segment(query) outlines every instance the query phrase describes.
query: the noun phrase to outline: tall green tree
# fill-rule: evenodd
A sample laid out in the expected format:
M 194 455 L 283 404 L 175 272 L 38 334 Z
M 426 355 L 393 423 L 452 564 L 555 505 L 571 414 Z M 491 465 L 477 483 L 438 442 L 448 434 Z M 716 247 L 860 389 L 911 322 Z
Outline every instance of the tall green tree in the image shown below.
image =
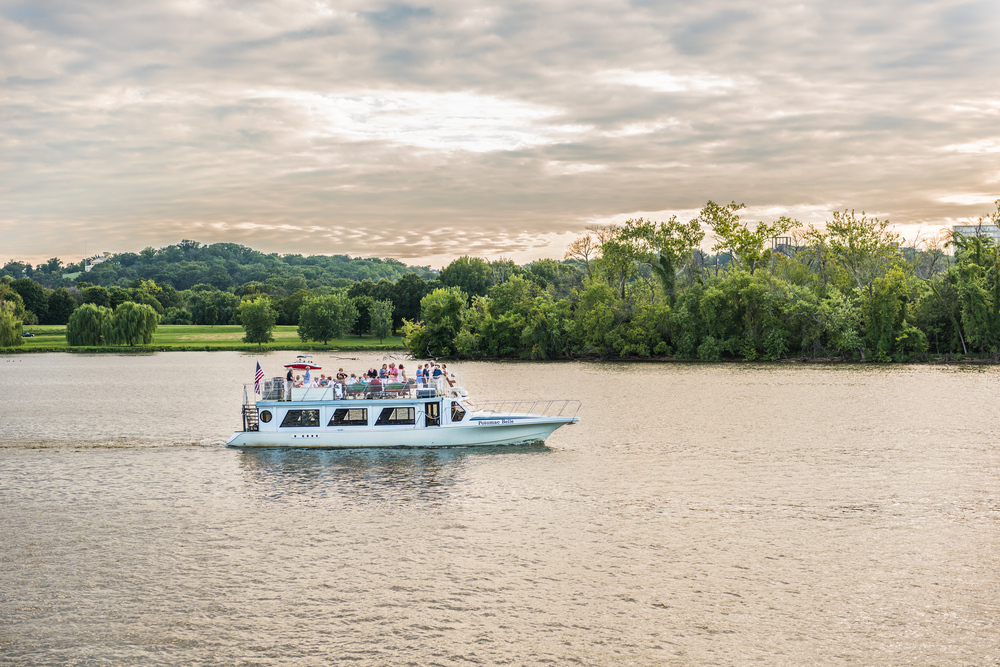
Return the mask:
M 422 299 L 427 293 L 427 282 L 416 274 L 408 273 L 398 279 L 394 285 L 392 300 L 394 304 L 394 328 L 398 329 L 403 324 L 403 319 L 416 320 L 420 318 L 420 304 Z
M 112 313 L 110 309 L 93 303 L 85 303 L 74 311 L 67 323 L 66 335 L 68 344 L 72 346 L 96 346 L 102 344 L 105 322 L 111 321 Z
M 110 303 L 109 307 L 113 310 L 117 309 L 118 306 L 127 301 L 133 300 L 128 291 L 119 286 L 115 285 L 108 288 Z
M 599 273 L 615 291 L 618 299 L 624 299 L 627 285 L 639 275 L 639 267 L 645 254 L 633 240 L 622 236 L 616 228 L 613 234 L 601 244 L 601 257 L 594 261 Z
M 201 286 L 196 286 L 190 290 L 183 293 L 185 298 L 186 306 L 191 312 L 195 324 L 205 324 L 207 320 L 206 311 L 210 306 L 214 306 L 218 313 L 217 321 L 223 323 L 238 323 L 238 320 L 234 320 L 237 310 L 241 303 L 240 299 L 230 292 L 225 292 L 208 285 L 203 285 L 204 289 L 195 289 Z M 266 295 L 262 297 L 267 299 Z
M 24 303 L 25 309 L 33 313 L 41 321 L 45 321 L 47 317 L 47 300 L 44 288 L 37 282 L 29 278 L 22 278 L 14 280 L 10 286 L 20 295 Z
M 648 221 L 642 218 L 628 220 L 618 231 L 617 236 L 630 246 L 636 262 L 648 265 L 661 284 L 668 299 L 673 304 L 675 294 L 676 274 L 691 262 L 693 251 L 699 246 L 705 235 L 697 218 L 685 223 L 678 221 L 675 215 L 665 222 Z
M 313 296 L 309 291 L 304 290 L 298 290 L 283 300 L 281 304 L 281 309 L 286 324 L 298 324 L 299 320 L 299 309 L 305 301 L 307 299 Z
M 89 286 L 80 290 L 83 297 L 83 304 L 89 303 L 107 308 L 111 308 L 111 299 L 109 291 L 104 286 Z
M 374 301 L 370 310 L 371 318 L 371 332 L 374 336 L 378 337 L 381 344 L 385 338 L 392 334 L 393 326 L 393 305 L 391 301 L 387 300 Z
M 476 257 L 463 256 L 455 259 L 439 273 L 439 279 L 443 285 L 450 287 L 457 287 L 469 297 L 486 295 L 493 282 L 493 271 L 490 265 L 486 260 Z
M 900 301 L 908 298 L 906 280 L 896 275 L 897 270 L 906 273 L 909 269 L 904 263 L 899 242 L 900 236 L 890 229 L 888 220 L 867 217 L 864 212 L 859 216 L 853 211 L 833 212 L 833 220 L 827 223 L 827 239 L 834 263 L 848 278 L 850 286 L 854 286 L 860 296 L 860 306 L 863 310 L 860 318 L 865 328 L 864 335 L 869 353 L 878 361 L 889 360 L 895 348 L 893 342 L 902 331 L 905 318 L 900 316 Z M 894 278 L 886 279 L 892 273 Z
M 243 342 L 260 344 L 274 341 L 272 332 L 277 320 L 277 313 L 271 306 L 270 300 L 263 295 L 252 300 L 242 302 L 237 309 L 237 318 L 245 331 Z
M 352 301 L 357 313 L 357 317 L 352 327 L 353 333 L 359 336 L 367 334 L 371 331 L 371 311 L 374 305 L 375 301 L 370 295 L 361 295 L 353 298 Z
M 167 325 L 189 325 L 193 324 L 193 320 L 192 313 L 186 308 L 171 307 L 166 309 L 165 313 L 161 318 L 161 323 Z
M 209 304 L 205 309 L 205 323 L 210 325 L 214 327 L 214 325 L 218 319 L 218 310 L 217 306 L 213 304 Z
M 19 320 L 23 319 L 25 312 L 24 302 L 21 296 L 11 287 L 9 283 L 0 282 L 0 305 L 9 304 L 11 313 Z M 9 277 L 4 277 L 5 280 L 10 280 Z
M 1000 353 L 1000 250 L 988 237 L 974 236 L 966 237 L 957 233 L 952 242 L 956 249 L 957 260 L 955 270 L 950 273 L 957 286 L 961 325 L 964 341 L 976 352 L 994 355 Z
M 349 287 L 347 293 L 348 296 L 353 299 L 362 296 L 373 296 L 376 286 L 375 282 L 369 279 L 365 279 L 356 282 Z
M 51 324 L 66 324 L 73 312 L 77 307 L 77 302 L 69 293 L 66 288 L 60 287 L 52 292 L 48 298 L 47 308 L 48 314 L 47 321 Z
M 324 296 L 307 298 L 302 304 L 299 310 L 298 337 L 304 342 L 311 340 L 322 341 L 324 345 L 331 339 L 342 339 L 351 328 L 358 316 L 357 310 L 352 300 L 342 290 L 333 294 Z
M 886 275 L 896 266 L 902 264 L 902 254 L 899 242 L 900 236 L 889 228 L 889 221 L 876 218 L 868 218 L 864 212 L 858 217 L 854 210 L 849 211 L 833 212 L 833 220 L 827 223 L 828 243 L 834 259 L 838 266 L 849 275 L 857 288 L 868 293 L 869 297 L 873 296 L 875 281 Z
M 462 327 L 468 296 L 457 287 L 437 288 L 421 300 L 422 323 L 415 323 L 408 321 L 404 325 L 405 338 L 404 343 L 415 356 L 438 356 L 454 354 L 457 350 L 456 339 Z
M 701 211 L 697 220 L 711 228 L 717 240 L 712 250 L 725 252 L 731 256 L 737 267 L 753 275 L 758 268 L 769 260 L 771 251 L 767 246 L 771 243 L 772 238 L 783 235 L 796 226 L 796 222 L 784 216 L 772 223 L 759 222 L 752 229 L 740 219 L 739 211 L 745 208 L 744 204 L 731 203 L 727 205 L 720 205 L 710 200 Z

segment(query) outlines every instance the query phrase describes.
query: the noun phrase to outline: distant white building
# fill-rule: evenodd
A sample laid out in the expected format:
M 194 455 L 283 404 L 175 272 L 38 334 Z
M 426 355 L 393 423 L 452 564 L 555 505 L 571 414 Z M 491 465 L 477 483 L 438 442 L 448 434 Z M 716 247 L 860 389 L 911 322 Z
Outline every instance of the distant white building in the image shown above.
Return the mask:
M 1000 226 L 993 224 L 983 224 L 981 225 L 957 225 L 952 227 L 953 232 L 962 234 L 964 236 L 970 237 L 977 236 L 991 239 L 995 242 L 1000 243 Z
M 101 256 L 97 256 L 85 259 L 87 263 L 84 268 L 85 272 L 90 272 L 92 268 L 96 265 L 104 262 L 108 260 L 109 258 Z

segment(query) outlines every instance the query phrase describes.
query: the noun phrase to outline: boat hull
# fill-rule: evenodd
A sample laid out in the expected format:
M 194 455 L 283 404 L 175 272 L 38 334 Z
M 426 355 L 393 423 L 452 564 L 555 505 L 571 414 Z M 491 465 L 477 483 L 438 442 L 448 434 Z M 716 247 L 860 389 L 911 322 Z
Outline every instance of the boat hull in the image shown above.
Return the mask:
M 276 432 L 244 431 L 234 433 L 226 444 L 231 447 L 248 448 L 315 448 L 320 449 L 469 447 L 515 445 L 542 442 L 559 427 L 579 421 L 577 417 L 546 417 L 509 424 L 481 423 L 448 425 L 437 427 L 380 427 L 377 431 L 363 428 L 324 429 L 312 428 L 291 428 Z

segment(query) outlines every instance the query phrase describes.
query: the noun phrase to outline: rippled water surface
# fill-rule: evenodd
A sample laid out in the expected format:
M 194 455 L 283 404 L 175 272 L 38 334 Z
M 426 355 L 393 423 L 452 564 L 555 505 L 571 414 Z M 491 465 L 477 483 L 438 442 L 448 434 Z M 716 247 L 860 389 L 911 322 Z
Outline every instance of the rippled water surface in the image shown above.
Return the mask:
M 240 451 L 221 446 L 238 423 L 242 383 L 252 379 L 254 357 L 222 352 L 132 356 L 28 355 L 0 358 L 0 664 L 65 665 L 583 664 L 588 665 L 984 665 L 1000 663 L 1000 420 L 996 406 L 1000 369 L 989 367 L 457 363 L 473 396 L 580 398 L 582 423 L 555 432 L 546 446 L 436 451 Z M 318 355 L 325 369 L 363 370 L 382 357 L 347 360 Z M 284 355 L 261 355 L 268 374 L 279 374 Z

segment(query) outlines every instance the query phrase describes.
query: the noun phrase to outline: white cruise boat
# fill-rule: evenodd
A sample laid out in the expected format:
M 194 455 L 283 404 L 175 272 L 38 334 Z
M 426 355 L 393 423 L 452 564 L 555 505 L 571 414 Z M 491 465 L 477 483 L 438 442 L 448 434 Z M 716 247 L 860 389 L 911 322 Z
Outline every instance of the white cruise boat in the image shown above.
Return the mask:
M 429 385 L 419 387 L 413 383 L 379 383 L 296 388 L 282 378 L 263 380 L 261 398 L 257 400 L 253 382 L 245 385 L 242 410 L 243 430 L 233 434 L 226 444 L 233 447 L 354 448 L 420 448 L 510 445 L 542 442 L 559 427 L 578 422 L 579 400 L 506 401 L 489 403 L 474 403 L 459 383 L 453 384 L 442 376 Z

